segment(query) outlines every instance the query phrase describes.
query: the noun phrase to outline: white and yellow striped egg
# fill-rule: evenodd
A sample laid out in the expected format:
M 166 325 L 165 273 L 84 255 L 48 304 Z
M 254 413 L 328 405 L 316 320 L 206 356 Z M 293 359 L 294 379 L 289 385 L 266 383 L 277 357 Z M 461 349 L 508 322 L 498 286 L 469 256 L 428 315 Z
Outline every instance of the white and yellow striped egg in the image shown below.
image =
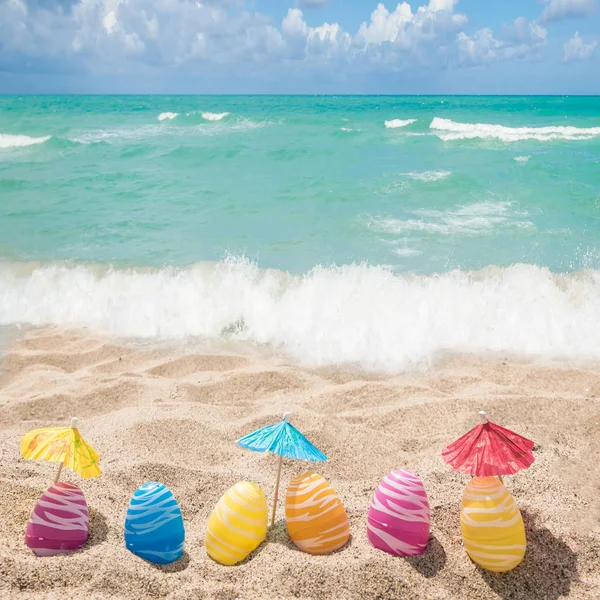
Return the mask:
M 461 508 L 461 527 L 464 546 L 471 559 L 484 569 L 497 572 L 506 572 L 515 568 L 523 559 L 526 549 L 526 539 L 524 526 L 521 514 L 513 497 L 496 477 L 476 477 L 471 480 L 464 490 Z
M 205 539 L 205 545 L 209 556 L 219 563 L 226 565 L 233 565 L 245 559 L 266 538 L 268 517 L 267 501 L 265 495 L 259 486 L 250 482 L 244 481 L 238 483 L 228 490 L 219 500 L 209 519 Z

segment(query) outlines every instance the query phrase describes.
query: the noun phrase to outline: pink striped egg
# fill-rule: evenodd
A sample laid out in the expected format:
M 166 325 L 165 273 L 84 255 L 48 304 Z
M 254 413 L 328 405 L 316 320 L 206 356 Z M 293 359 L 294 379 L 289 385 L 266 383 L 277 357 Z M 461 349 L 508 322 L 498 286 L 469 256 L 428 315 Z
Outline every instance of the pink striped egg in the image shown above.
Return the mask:
M 39 500 L 30 516 L 26 530 L 25 543 L 37 556 L 48 556 L 70 552 L 81 548 L 88 540 L 89 522 L 87 505 L 83 493 L 79 487 L 70 483 L 61 481 L 49 487 Z
M 427 546 L 430 529 L 430 509 L 426 492 L 423 484 L 419 477 L 409 471 L 403 470 L 396 470 L 389 473 L 380 483 L 372 499 L 368 515 L 367 529 L 368 539 L 374 547 L 394 555 L 409 556 L 421 554 Z

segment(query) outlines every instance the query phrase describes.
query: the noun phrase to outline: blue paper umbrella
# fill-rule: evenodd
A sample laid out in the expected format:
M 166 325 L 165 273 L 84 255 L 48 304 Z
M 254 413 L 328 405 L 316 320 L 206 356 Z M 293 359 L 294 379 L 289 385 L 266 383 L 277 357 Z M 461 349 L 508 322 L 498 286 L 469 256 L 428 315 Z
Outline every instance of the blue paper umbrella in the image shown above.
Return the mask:
M 282 421 L 259 429 L 236 441 L 239 446 L 258 452 L 270 452 L 279 456 L 275 493 L 271 522 L 271 529 L 274 524 L 283 457 L 311 461 L 328 461 L 327 457 L 320 451 L 296 428 L 288 421 L 292 413 L 284 413 Z

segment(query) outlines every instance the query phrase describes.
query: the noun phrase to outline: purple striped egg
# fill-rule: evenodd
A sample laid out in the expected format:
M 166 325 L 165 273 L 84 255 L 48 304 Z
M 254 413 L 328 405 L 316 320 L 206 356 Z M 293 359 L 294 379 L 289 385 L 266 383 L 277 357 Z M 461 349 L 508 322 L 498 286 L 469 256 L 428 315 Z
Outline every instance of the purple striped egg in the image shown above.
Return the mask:
M 368 515 L 367 529 L 368 539 L 374 547 L 394 555 L 409 556 L 421 554 L 427 546 L 430 529 L 430 509 L 426 492 L 423 484 L 419 477 L 409 471 L 403 470 L 396 470 L 389 473 L 380 483 L 372 499 Z
M 83 493 L 79 487 L 70 483 L 61 481 L 49 487 L 39 500 L 30 516 L 26 530 L 25 543 L 37 556 L 48 556 L 70 552 L 81 548 L 87 542 L 89 529 L 89 521 L 87 505 Z

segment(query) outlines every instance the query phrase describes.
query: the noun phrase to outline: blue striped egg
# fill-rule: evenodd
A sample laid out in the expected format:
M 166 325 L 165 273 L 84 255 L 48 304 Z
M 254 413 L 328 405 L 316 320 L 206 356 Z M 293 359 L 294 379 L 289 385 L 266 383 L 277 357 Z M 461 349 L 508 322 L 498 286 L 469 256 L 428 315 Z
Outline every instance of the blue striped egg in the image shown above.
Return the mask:
M 125 532 L 124 536 L 127 549 L 144 559 L 157 564 L 166 564 L 176 561 L 182 556 L 185 536 L 183 520 L 179 505 L 171 491 L 164 484 L 156 482 L 148 482 L 140 486 L 134 493 L 129 505 L 125 520 Z

